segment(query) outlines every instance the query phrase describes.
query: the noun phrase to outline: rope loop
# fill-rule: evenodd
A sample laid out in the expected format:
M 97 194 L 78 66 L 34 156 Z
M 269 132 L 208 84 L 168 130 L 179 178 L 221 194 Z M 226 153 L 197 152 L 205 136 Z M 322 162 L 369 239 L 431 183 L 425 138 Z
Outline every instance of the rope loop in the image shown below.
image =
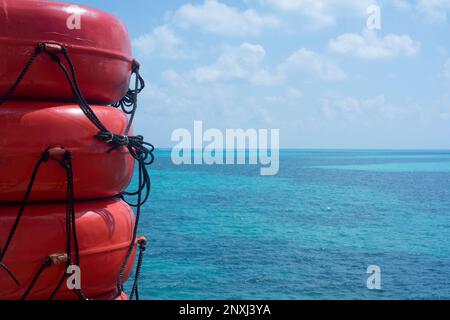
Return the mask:
M 145 87 L 145 82 L 140 73 L 140 64 L 137 60 L 133 60 L 132 65 L 132 76 L 135 75 L 135 85 L 134 89 L 129 89 L 124 97 L 119 101 L 112 105 L 114 106 L 112 107 L 121 108 L 124 113 L 131 115 L 136 111 L 137 105 L 137 95 L 143 91 Z

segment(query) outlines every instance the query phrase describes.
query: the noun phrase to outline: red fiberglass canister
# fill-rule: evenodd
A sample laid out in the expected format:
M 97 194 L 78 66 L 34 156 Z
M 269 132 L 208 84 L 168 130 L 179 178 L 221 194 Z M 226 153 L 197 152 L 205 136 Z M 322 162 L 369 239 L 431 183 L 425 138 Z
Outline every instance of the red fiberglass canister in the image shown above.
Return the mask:
M 101 297 L 115 291 L 118 275 L 132 239 L 135 218 L 132 209 L 125 203 L 118 199 L 112 199 L 93 202 L 81 202 L 75 204 L 77 235 L 79 245 L 81 285 L 84 294 L 89 298 Z M 3 269 L 0 269 L 0 300 L 19 300 L 29 286 L 44 260 L 50 256 L 60 256 L 66 254 L 66 208 L 64 204 L 47 204 L 45 205 L 29 205 L 25 211 L 3 262 L 19 281 L 19 286 L 14 282 Z M 43 271 L 27 298 L 35 300 L 48 300 L 66 270 L 66 263 L 51 265 Z M 19 206 L 9 206 L 1 205 L 0 210 L 0 244 L 4 244 L 19 210 Z M 74 292 L 69 291 L 65 281 L 55 299 L 74 300 L 78 299 Z M 135 249 L 125 269 L 123 280 L 127 279 L 131 274 L 135 256 Z
M 56 42 L 66 47 L 74 64 L 81 90 L 88 102 L 101 104 L 108 104 L 116 102 L 123 98 L 127 91 L 132 70 L 131 45 L 129 35 L 124 25 L 115 17 L 102 11 L 82 6 L 38 0 L 2 0 L 0 6 L 0 96 L 8 91 L 33 53 L 38 43 L 45 42 Z M 48 56 L 44 54 L 39 56 L 18 88 L 13 97 L 30 99 L 62 101 L 73 100 L 72 91 L 63 74 L 55 62 Z
M 62 147 L 66 150 L 72 152 L 73 176 L 75 200 L 81 200 L 103 198 L 115 196 L 119 194 L 127 187 L 131 180 L 134 168 L 134 160 L 125 147 L 111 150 L 111 145 L 93 138 L 99 131 L 87 118 L 77 105 L 68 105 L 52 102 L 15 101 L 4 103 L 0 108 L 0 202 L 18 202 L 22 201 L 36 164 L 45 150 L 52 147 Z M 50 161 L 41 165 L 40 169 L 30 196 L 30 201 L 64 201 L 67 197 L 66 191 L 67 183 L 66 173 L 57 161 Z M 118 109 L 104 106 L 92 106 L 93 110 L 104 125 L 112 132 L 116 134 L 124 135 L 128 122 L 126 115 Z

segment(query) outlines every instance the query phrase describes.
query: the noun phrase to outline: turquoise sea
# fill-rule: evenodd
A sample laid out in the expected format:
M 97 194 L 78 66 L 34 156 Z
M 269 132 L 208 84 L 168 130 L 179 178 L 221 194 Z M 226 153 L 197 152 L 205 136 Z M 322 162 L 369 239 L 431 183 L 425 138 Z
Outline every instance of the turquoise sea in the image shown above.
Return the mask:
M 150 241 L 141 276 L 141 298 L 152 299 L 450 299 L 450 151 L 341 151 L 285 150 L 280 153 L 280 174 L 273 177 L 260 177 L 258 166 L 176 166 L 172 164 L 169 151 L 158 151 L 156 161 L 151 170 L 153 187 L 151 200 L 145 205 L 140 230 Z M 368 265 L 378 265 L 381 269 L 382 290 L 372 291 L 366 288 Z

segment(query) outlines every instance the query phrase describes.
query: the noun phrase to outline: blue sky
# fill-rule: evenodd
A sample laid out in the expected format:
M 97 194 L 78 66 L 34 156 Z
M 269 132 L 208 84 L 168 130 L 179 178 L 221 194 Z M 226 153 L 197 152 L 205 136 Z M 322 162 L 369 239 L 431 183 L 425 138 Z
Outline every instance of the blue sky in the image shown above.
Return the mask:
M 159 147 L 172 147 L 170 137 L 173 130 L 180 128 L 192 129 L 194 120 L 203 120 L 205 128 L 253 128 L 280 129 L 282 148 L 450 148 L 450 47 L 449 28 L 450 0 L 407 1 L 401 0 L 356 1 L 346 0 L 240 0 L 163 1 L 81 0 L 72 2 L 105 10 L 119 17 L 127 26 L 133 41 L 133 53 L 141 62 L 148 86 L 142 98 L 136 129 Z M 367 7 L 374 3 L 381 7 L 382 29 L 369 31 L 366 26 Z

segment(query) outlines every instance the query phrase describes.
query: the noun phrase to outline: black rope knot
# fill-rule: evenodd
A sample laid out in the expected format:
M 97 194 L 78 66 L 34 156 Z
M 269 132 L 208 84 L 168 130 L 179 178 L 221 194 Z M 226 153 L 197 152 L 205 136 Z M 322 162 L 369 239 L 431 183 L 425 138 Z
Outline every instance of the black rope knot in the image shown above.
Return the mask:
M 122 135 L 115 134 L 111 132 L 105 132 L 101 131 L 96 135 L 94 137 L 99 140 L 112 145 L 117 148 L 122 147 L 127 147 L 129 144 L 129 137 Z
M 145 238 L 142 238 L 138 240 L 139 248 L 142 251 L 146 251 L 147 246 L 148 242 Z
M 122 99 L 114 104 L 113 103 L 113 107 L 121 108 L 124 113 L 131 115 L 136 111 L 137 97 L 142 91 L 145 87 L 145 82 L 140 73 L 140 64 L 134 59 L 132 67 L 132 73 L 135 77 L 135 88 L 133 89 L 130 88 Z
M 153 164 L 155 158 L 154 155 L 154 151 L 155 149 L 153 145 L 144 141 L 144 137 L 141 135 L 134 136 L 120 135 L 107 131 L 108 132 L 102 131 L 93 137 L 99 140 L 112 145 L 111 151 L 118 148 L 126 147 L 135 160 L 144 162 L 142 163 L 146 166 Z

